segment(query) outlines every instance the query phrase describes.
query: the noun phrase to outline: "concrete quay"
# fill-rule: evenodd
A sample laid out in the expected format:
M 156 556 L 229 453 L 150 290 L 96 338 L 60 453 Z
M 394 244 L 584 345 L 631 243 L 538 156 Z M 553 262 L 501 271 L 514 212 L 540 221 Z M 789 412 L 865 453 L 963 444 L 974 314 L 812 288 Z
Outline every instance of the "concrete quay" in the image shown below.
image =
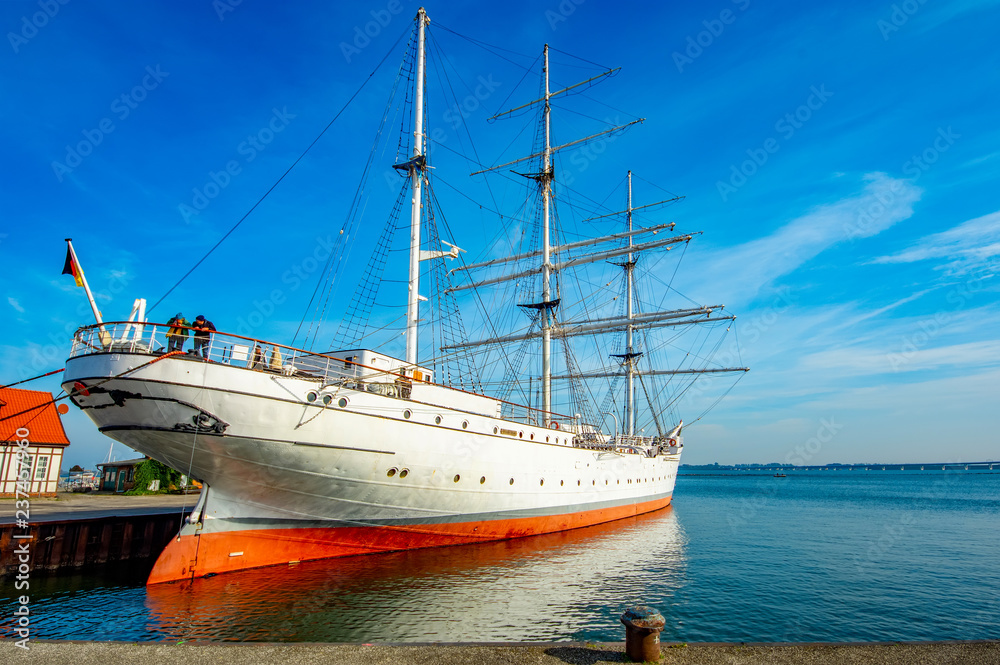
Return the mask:
M 11 639 L 0 642 L 0 662 L 30 665 L 102 665 L 139 662 L 180 663 L 187 665 L 251 665 L 275 663 L 365 665 L 395 665 L 401 663 L 416 665 L 592 665 L 630 662 L 624 652 L 624 643 L 432 644 L 402 645 L 373 644 L 175 643 L 148 643 L 29 641 L 29 650 L 19 649 Z M 780 664 L 851 665 L 865 664 L 888 665 L 939 665 L 946 664 L 995 665 L 1000 662 L 1000 645 L 999 641 L 797 644 L 663 644 L 660 662 L 665 664 L 736 665 Z
M 15 499 L 0 500 L 0 578 L 29 571 L 43 573 L 130 562 L 155 560 L 165 546 L 177 533 L 185 517 L 198 501 L 198 495 L 169 495 L 127 496 L 104 494 L 70 494 L 51 498 L 31 497 L 29 507 L 18 513 Z M 26 543 L 31 552 L 29 561 L 23 562 L 16 550 Z M 27 514 L 26 525 L 18 525 L 15 518 Z
M 105 492 L 78 493 L 68 492 L 59 492 L 56 497 L 30 497 L 30 523 L 89 519 L 170 513 L 190 512 L 198 501 L 199 494 L 177 495 L 162 494 L 130 496 Z M 15 524 L 15 498 L 0 498 L 0 524 Z

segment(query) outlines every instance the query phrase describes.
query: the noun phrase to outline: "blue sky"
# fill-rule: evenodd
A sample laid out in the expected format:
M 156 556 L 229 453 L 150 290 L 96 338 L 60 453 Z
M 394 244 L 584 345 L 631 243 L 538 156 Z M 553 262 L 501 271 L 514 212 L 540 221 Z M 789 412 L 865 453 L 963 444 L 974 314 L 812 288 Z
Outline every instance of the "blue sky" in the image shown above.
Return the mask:
M 562 1 L 427 5 L 435 47 L 440 46 L 483 162 L 519 156 L 507 147 L 523 121 L 485 123 L 487 116 L 533 98 L 538 80 L 511 63 L 456 36 L 455 32 L 529 57 L 498 52 L 527 65 L 548 41 L 553 47 L 553 88 L 601 71 L 562 52 L 623 70 L 584 96 L 607 101 L 585 117 L 564 112 L 561 143 L 601 128 L 600 120 L 646 120 L 592 154 L 568 152 L 557 163 L 564 199 L 584 193 L 603 202 L 630 168 L 637 174 L 637 204 L 677 192 L 687 198 L 646 223 L 677 221 L 679 228 L 704 231 L 687 251 L 673 286 L 699 303 L 725 303 L 738 317 L 739 355 L 752 370 L 717 408 L 687 432 L 686 462 L 969 461 L 1000 458 L 1000 297 L 1000 211 L 996 183 L 1000 168 L 998 2 L 932 2 L 811 4 L 746 0 L 689 5 Z M 250 208 L 326 126 L 408 28 L 418 5 L 409 2 L 297 3 L 282 6 L 250 0 L 125 3 L 0 2 L 4 168 L 0 248 L 5 336 L 0 343 L 0 381 L 7 383 L 62 367 L 73 329 L 92 322 L 82 291 L 59 274 L 70 235 L 107 319 L 125 318 L 136 296 L 154 303 Z M 155 309 L 150 318 L 203 314 L 227 331 L 265 310 L 253 335 L 288 342 L 300 321 L 316 279 L 308 257 L 342 226 L 399 60 L 400 45 L 309 155 L 211 257 Z M 489 206 L 517 207 L 514 190 L 487 190 L 450 151 L 469 152 L 464 130 L 455 130 L 446 102 L 431 96 L 429 118 L 442 128 L 441 180 Z M 493 216 L 442 185 L 439 192 L 457 242 L 477 258 L 490 240 Z M 64 420 L 72 442 L 65 462 L 90 466 L 104 457 L 109 444 L 75 408 Z M 719 379 L 690 398 L 695 415 L 724 387 Z M 370 205 L 390 205 L 396 188 L 387 184 Z M 58 379 L 25 386 L 58 392 Z M 372 177 L 384 180 L 392 149 Z

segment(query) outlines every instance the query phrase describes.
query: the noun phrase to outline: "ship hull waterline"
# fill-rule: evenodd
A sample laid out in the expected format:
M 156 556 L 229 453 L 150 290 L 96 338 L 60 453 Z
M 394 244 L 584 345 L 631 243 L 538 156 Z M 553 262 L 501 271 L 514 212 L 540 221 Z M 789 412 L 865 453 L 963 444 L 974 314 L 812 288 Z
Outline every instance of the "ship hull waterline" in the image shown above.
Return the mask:
M 206 484 L 206 489 L 190 520 L 160 556 L 149 578 L 149 584 L 300 561 L 517 538 L 589 526 L 662 509 L 671 501 L 680 452 L 650 457 L 573 447 L 569 434 L 499 417 L 340 387 L 333 407 L 308 404 L 306 398 L 317 382 L 181 357 L 149 364 L 151 355 L 139 353 L 102 353 L 70 358 L 63 386 L 103 433 Z
M 292 564 L 304 561 L 391 552 L 404 550 L 463 545 L 527 537 L 586 527 L 656 511 L 670 506 L 670 496 L 641 503 L 546 517 L 521 518 L 407 526 L 341 527 L 252 529 L 199 534 L 192 525 L 186 525 L 160 555 L 146 583 L 153 584 L 184 580 L 216 574 L 269 566 Z

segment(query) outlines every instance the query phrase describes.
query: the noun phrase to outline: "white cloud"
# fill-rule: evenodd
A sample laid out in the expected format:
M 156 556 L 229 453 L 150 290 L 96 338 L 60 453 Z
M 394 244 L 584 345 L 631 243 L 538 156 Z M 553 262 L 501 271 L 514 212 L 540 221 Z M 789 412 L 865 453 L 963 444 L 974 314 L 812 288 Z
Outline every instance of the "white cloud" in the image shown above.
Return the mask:
M 896 372 L 940 369 L 944 367 L 970 367 L 977 368 L 1000 364 L 1000 341 L 979 341 L 923 349 L 904 347 L 897 351 L 887 352 L 883 350 L 851 348 L 833 349 L 810 354 L 802 358 L 801 365 L 805 371 L 821 371 L 837 374 L 846 373 L 852 376 Z
M 869 319 L 880 316 L 903 305 L 918 299 L 934 290 L 933 288 L 919 291 L 883 307 L 857 315 L 849 319 L 845 319 L 839 324 L 832 328 L 831 332 L 847 328 L 852 330 L 859 324 Z
M 893 178 L 883 173 L 871 173 L 864 176 L 866 183 L 862 191 L 844 199 L 816 207 L 767 236 L 733 247 L 720 250 L 707 259 L 704 271 L 699 271 L 699 281 L 706 276 L 714 276 L 715 284 L 705 286 L 704 292 L 720 294 L 737 302 L 747 302 L 763 288 L 778 278 L 795 270 L 827 249 L 845 241 L 873 236 L 910 217 L 913 213 L 913 204 L 921 198 L 922 190 L 907 180 Z
M 960 165 L 961 168 L 967 168 L 977 166 L 982 163 L 1000 157 L 1000 151 L 990 153 L 968 161 Z
M 936 267 L 950 276 L 962 275 L 989 264 L 991 260 L 1000 257 L 1000 210 L 962 223 L 950 229 L 921 238 L 909 248 L 897 254 L 875 258 L 873 263 L 911 263 L 920 261 L 937 260 L 943 263 Z
M 20 313 L 24 313 L 25 309 L 20 305 L 18 300 L 14 298 L 9 296 L 8 298 L 8 302 L 11 306 L 15 310 Z

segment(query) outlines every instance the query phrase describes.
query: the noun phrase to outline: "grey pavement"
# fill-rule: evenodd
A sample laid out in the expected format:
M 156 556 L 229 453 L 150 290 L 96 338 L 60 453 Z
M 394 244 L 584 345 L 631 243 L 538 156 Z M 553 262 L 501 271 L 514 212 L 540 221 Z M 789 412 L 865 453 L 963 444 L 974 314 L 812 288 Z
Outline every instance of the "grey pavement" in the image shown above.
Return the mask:
M 152 495 L 128 496 L 105 493 L 59 493 L 56 498 L 42 497 L 29 497 L 31 519 L 32 523 L 71 520 L 78 520 L 122 516 L 160 514 L 193 509 L 199 498 L 199 494 L 176 495 Z M 15 498 L 0 499 L 0 524 L 14 524 Z
M 105 665 L 119 663 L 182 663 L 186 665 L 219 664 L 250 665 L 278 663 L 365 665 L 396 664 L 433 665 L 538 665 L 627 663 L 623 643 L 454 644 L 394 645 L 374 644 L 249 644 L 73 642 L 29 641 L 29 651 L 16 647 L 12 640 L 0 641 L 0 662 L 30 665 Z M 1000 641 L 871 644 L 810 644 L 798 645 L 738 644 L 716 644 L 662 645 L 662 663 L 715 665 L 784 664 L 850 665 L 865 664 L 890 665 L 932 665 L 948 664 L 995 665 L 1000 663 Z

